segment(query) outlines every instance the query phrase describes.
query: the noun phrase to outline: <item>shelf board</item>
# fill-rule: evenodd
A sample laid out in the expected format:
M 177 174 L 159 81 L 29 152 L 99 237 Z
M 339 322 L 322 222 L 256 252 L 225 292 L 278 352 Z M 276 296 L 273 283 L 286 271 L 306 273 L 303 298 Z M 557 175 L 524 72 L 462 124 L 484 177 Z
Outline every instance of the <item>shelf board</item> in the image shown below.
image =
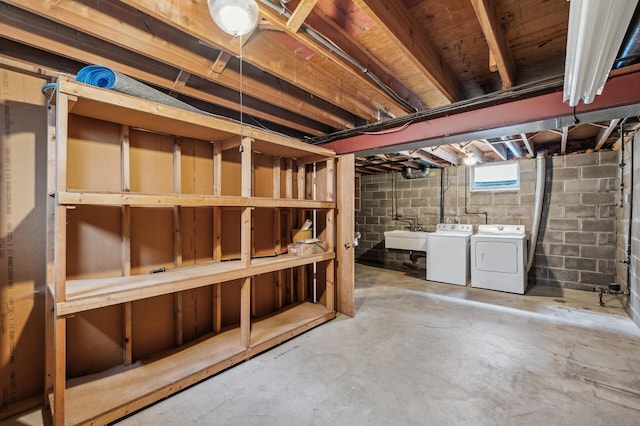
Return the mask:
M 289 254 L 272 257 L 252 259 L 249 268 L 240 261 L 212 262 L 168 270 L 161 273 L 120 277 L 74 280 L 66 280 L 66 301 L 57 303 L 56 312 L 58 316 L 64 316 L 84 311 L 162 295 L 224 282 L 328 260 L 335 258 L 335 253 L 333 251 L 301 257 Z
M 312 328 L 330 319 L 335 318 L 335 312 L 328 309 L 323 304 L 314 304 L 306 302 L 291 309 L 286 309 L 276 314 L 264 319 L 252 323 L 251 330 L 251 344 L 249 352 L 254 355 L 283 342 Z
M 252 324 L 252 334 L 258 335 L 249 349 L 242 347 L 239 327 L 201 340 L 155 360 L 115 368 L 104 372 L 67 381 L 67 387 L 65 395 L 65 416 L 67 424 L 94 423 L 105 423 L 122 417 L 183 389 L 251 357 L 277 344 L 296 336 L 315 326 L 334 318 L 336 313 L 319 304 L 302 303 Z
M 77 82 L 70 78 L 60 77 L 58 81 L 58 91 L 71 96 L 70 113 L 167 134 L 215 142 L 220 142 L 241 134 L 245 137 L 254 139 L 257 143 L 256 148 L 265 154 L 293 158 L 301 158 L 313 155 L 319 155 L 328 159 L 335 157 L 335 153 L 328 149 L 306 143 L 284 136 L 248 125 L 203 111 L 199 113 L 186 110 Z
M 124 192 L 76 191 L 63 191 L 55 193 L 58 205 L 86 205 L 119 206 L 126 205 L 136 207 L 170 207 L 174 206 L 193 207 L 212 207 L 216 206 L 227 207 L 303 208 L 308 209 L 330 209 L 335 207 L 335 201 L 319 201 L 279 198 L 217 196 L 182 194 L 159 194 Z

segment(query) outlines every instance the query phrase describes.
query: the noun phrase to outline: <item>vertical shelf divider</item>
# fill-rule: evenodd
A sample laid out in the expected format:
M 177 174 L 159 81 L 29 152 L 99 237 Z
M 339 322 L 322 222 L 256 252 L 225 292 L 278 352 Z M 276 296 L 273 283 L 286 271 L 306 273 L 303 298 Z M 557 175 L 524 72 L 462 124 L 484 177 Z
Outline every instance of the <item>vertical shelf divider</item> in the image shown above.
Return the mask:
M 174 237 L 174 266 L 178 267 L 182 266 L 182 206 L 173 206 L 173 213 Z M 182 291 L 174 293 L 174 340 L 176 346 L 181 346 L 184 342 L 183 300 L 184 295 Z M 181 139 L 177 136 L 174 140 L 173 163 L 173 190 L 174 194 L 182 194 L 181 145 Z
M 212 256 L 214 261 L 219 261 L 222 257 L 221 235 L 222 233 L 222 208 L 219 206 L 214 206 L 212 213 L 212 218 L 213 222 L 212 227 L 213 232 L 212 239 L 212 247 L 213 251 Z M 213 142 L 213 180 L 212 184 L 213 190 L 213 195 L 217 197 L 221 196 L 222 192 L 222 143 L 217 142 Z M 213 297 L 213 329 L 215 333 L 220 333 L 222 325 L 222 284 L 214 284 L 212 289 Z
M 56 316 L 54 330 L 54 365 L 54 393 L 53 416 L 55 424 L 64 424 L 65 412 L 66 366 L 66 318 Z M 65 191 L 67 187 L 67 144 L 68 132 L 69 96 L 56 91 L 58 111 L 56 117 L 56 157 L 57 171 L 55 179 L 55 191 Z M 66 272 L 67 206 L 58 205 L 55 209 L 55 221 L 57 233 L 55 239 L 55 295 L 54 300 L 56 304 L 66 301 Z
M 55 284 L 56 272 L 55 268 L 56 206 L 56 199 L 51 195 L 55 193 L 56 182 L 55 178 L 56 136 L 56 108 L 48 104 L 47 109 L 48 118 L 47 135 L 47 161 L 48 165 L 47 176 L 47 218 L 46 251 L 47 267 L 46 273 L 45 300 L 45 366 L 44 389 L 44 406 L 50 408 L 49 394 L 53 392 L 55 376 L 55 340 L 54 333 L 56 317 L 55 312 Z
M 121 208 L 122 236 L 122 276 L 131 276 L 131 207 L 124 204 Z M 120 164 L 121 170 L 121 190 L 124 192 L 130 192 L 130 130 L 129 126 L 121 125 L 120 144 L 121 142 L 121 160 Z M 123 365 L 130 365 L 132 362 L 132 306 L 131 301 L 123 304 L 122 308 L 123 322 Z

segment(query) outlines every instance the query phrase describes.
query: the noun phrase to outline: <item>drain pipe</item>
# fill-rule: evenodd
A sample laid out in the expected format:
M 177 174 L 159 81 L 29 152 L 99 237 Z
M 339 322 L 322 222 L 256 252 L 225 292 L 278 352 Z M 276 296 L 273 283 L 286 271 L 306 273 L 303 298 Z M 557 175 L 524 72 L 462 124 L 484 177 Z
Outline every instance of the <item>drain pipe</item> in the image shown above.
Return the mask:
M 537 165 L 536 186 L 534 202 L 534 214 L 531 232 L 530 248 L 526 271 L 528 272 L 532 267 L 535 254 L 543 207 L 546 178 L 546 160 L 544 151 L 539 151 L 536 158 Z
M 627 294 L 630 295 L 631 283 L 631 266 L 632 244 L 633 214 L 634 175 L 634 147 L 635 131 L 631 136 L 630 144 L 629 167 L 630 172 L 629 192 L 629 200 L 628 204 L 629 208 L 628 217 L 627 242 L 626 253 L 626 258 L 624 262 L 627 269 Z M 624 125 L 628 119 L 626 117 L 620 124 L 621 146 L 623 147 L 625 142 L 624 131 Z M 623 182 L 624 175 L 620 181 Z M 622 163 L 624 163 L 624 158 L 622 159 Z M 623 152 L 622 156 L 625 157 Z
M 445 173 L 446 171 L 444 167 L 440 169 L 440 208 L 439 223 L 444 223 L 444 219 L 445 191 Z
M 465 172 L 465 177 L 464 182 L 465 180 L 464 189 L 465 187 L 464 196 L 464 211 L 465 215 L 484 215 L 485 224 L 488 224 L 488 211 L 479 211 L 473 212 L 468 210 L 468 192 L 469 194 L 468 184 L 469 180 L 468 175 L 468 169 L 472 166 L 464 166 Z

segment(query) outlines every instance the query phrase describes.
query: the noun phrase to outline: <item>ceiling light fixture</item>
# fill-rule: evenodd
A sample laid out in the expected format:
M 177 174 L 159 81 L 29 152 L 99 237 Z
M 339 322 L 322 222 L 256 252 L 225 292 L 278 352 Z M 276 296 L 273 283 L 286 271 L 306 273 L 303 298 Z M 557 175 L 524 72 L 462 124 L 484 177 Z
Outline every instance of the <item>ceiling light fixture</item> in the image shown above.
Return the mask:
M 631 19 L 638 0 L 571 0 L 565 66 L 564 92 L 563 101 L 568 101 L 570 106 L 575 107 L 581 98 L 586 105 L 594 101 L 595 96 L 601 94 Z
M 239 37 L 239 97 L 240 145 L 239 149 L 242 150 L 243 144 L 243 83 L 243 36 L 249 33 L 256 25 L 258 20 L 259 10 L 257 3 L 253 0 L 207 0 L 209 11 L 216 25 L 226 33 L 235 37 Z
M 472 152 L 468 152 L 466 156 L 463 159 L 463 163 L 468 166 L 474 165 L 477 164 L 478 160 L 478 159 Z
M 226 33 L 233 36 L 242 36 L 247 34 L 254 28 L 258 21 L 259 9 L 255 0 L 208 0 L 207 2 L 210 13 L 215 23 Z

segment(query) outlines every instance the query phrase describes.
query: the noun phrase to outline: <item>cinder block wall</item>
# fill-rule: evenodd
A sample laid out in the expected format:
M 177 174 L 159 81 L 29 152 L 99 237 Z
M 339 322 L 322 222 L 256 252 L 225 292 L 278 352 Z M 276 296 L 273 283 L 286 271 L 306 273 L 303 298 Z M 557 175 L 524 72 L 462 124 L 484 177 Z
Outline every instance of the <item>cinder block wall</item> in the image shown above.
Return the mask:
M 631 152 L 631 144 L 626 140 L 624 157 L 620 157 L 620 163 L 625 162 L 624 185 L 624 191 L 619 195 L 624 200 L 623 204 L 624 208 L 618 209 L 617 246 L 617 259 L 626 261 L 629 235 L 629 220 L 630 204 L 626 202 L 625 195 L 630 194 L 633 198 L 633 213 L 631 218 L 633 226 L 631 234 L 631 249 L 630 264 L 617 262 L 617 282 L 623 284 L 625 289 L 629 291 L 628 313 L 640 328 L 640 236 L 638 232 L 640 224 L 640 136 L 637 132 L 634 136 L 635 151 Z M 634 177 L 633 187 L 631 187 L 631 166 L 632 162 Z
M 616 220 L 619 186 L 618 154 L 614 151 L 547 158 L 545 201 L 534 266 L 529 276 L 530 283 L 592 291 L 595 286 L 605 286 L 616 280 Z M 488 223 L 515 224 L 525 225 L 528 233 L 532 225 L 536 174 L 536 159 L 521 160 L 521 189 L 515 192 L 469 193 L 465 201 L 465 182 L 467 171 L 465 166 L 450 167 L 445 170 L 445 202 L 444 221 L 477 224 L 485 223 L 485 211 Z M 358 261 L 377 264 L 394 269 L 413 268 L 424 269 L 424 259 L 412 264 L 407 252 L 384 249 L 384 231 L 405 228 L 406 224 L 392 220 L 393 173 L 361 177 L 361 211 L 356 213 L 357 229 L 362 235 L 356 255 Z M 398 216 L 416 216 L 426 231 L 433 231 L 439 221 L 440 189 L 440 172 L 433 169 L 429 177 L 407 181 L 397 174 Z

